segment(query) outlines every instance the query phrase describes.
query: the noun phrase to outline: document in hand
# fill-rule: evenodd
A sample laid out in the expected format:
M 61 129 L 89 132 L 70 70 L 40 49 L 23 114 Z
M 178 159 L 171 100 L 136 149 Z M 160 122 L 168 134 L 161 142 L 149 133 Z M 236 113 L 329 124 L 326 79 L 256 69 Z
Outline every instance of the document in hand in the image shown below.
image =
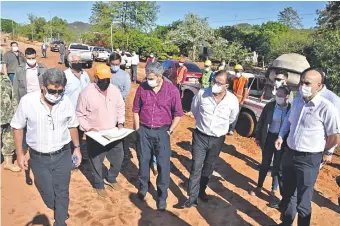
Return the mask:
M 105 146 L 115 141 L 122 139 L 127 136 L 135 130 L 124 128 L 121 129 L 115 128 L 110 130 L 106 130 L 98 131 L 99 132 L 94 131 L 86 132 L 85 134 L 93 139 L 102 145 Z

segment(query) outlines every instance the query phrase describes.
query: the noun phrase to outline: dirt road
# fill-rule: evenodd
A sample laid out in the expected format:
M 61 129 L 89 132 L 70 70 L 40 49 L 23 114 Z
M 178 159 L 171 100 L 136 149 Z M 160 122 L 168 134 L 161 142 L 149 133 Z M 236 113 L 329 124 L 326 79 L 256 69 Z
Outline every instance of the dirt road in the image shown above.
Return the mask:
M 91 172 L 89 166 L 85 165 L 72 173 L 70 188 L 70 218 L 67 223 L 71 226 L 111 226 L 116 225 L 163 226 L 193 225 L 197 226 L 210 225 L 217 226 L 228 225 L 232 226 L 241 225 L 268 225 L 279 221 L 279 212 L 266 206 L 272 178 L 267 177 L 265 184 L 265 190 L 259 198 L 248 195 L 248 191 L 255 186 L 258 173 L 257 168 L 261 159 L 260 150 L 254 143 L 254 139 L 235 136 L 226 138 L 225 144 L 216 165 L 215 173 L 210 182 L 207 192 L 211 197 L 208 203 L 200 203 L 199 207 L 188 210 L 180 210 L 172 207 L 186 197 L 186 188 L 191 162 L 191 134 L 194 127 L 194 119 L 184 116 L 178 128 L 171 138 L 172 153 L 171 178 L 167 211 L 162 213 L 155 210 L 157 206 L 154 199 L 156 195 L 155 186 L 156 177 L 151 176 L 152 186 L 146 198 L 146 203 L 140 202 L 136 197 L 138 182 L 138 165 L 135 152 L 135 146 L 132 138 L 130 144 L 133 157 L 130 162 L 123 166 L 117 181 L 125 188 L 121 191 L 109 191 L 110 198 L 106 199 L 99 198 L 93 189 L 88 179 L 91 179 Z M 41 225 L 48 226 L 53 224 L 53 213 L 44 204 L 35 186 L 26 185 L 24 172 L 16 173 L 5 171 L 1 167 L 2 177 L 1 193 L 2 203 L 1 218 L 2 226 L 10 226 Z M 339 209 L 336 203 L 339 190 L 334 180 L 336 176 L 340 174 L 340 159 L 339 152 L 337 152 L 331 165 L 325 166 L 321 171 L 317 182 L 313 200 L 313 208 L 312 225 L 320 225 L 324 226 L 339 225 L 340 220 Z M 137 85 L 133 84 L 130 94 L 127 100 L 127 127 L 132 128 L 132 104 Z M 60 54 L 48 52 L 47 59 L 38 59 L 48 67 L 59 67 L 65 69 L 65 67 L 58 64 Z M 20 50 L 24 51 L 29 45 L 20 43 Z M 139 77 L 143 75 L 144 68 L 139 68 Z M 41 57 L 40 47 L 34 46 L 38 52 Z M 93 76 L 94 69 L 89 69 L 89 74 Z

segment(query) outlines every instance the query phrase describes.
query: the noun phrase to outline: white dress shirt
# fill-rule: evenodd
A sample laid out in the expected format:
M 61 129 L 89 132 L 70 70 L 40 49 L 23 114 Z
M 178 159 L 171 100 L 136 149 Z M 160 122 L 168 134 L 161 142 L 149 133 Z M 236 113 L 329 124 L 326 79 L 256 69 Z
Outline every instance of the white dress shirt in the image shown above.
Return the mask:
M 137 55 L 135 55 L 131 57 L 131 65 L 138 65 L 139 63 L 139 56 Z
M 24 96 L 21 100 L 14 116 L 11 122 L 11 127 L 17 129 L 24 129 L 27 125 L 26 143 L 27 141 L 28 146 L 38 152 L 47 153 L 53 152 L 61 149 L 64 145 L 68 144 L 71 140 L 69 128 L 76 128 L 79 124 L 75 114 L 75 110 L 71 102 L 67 96 L 64 96 L 61 101 L 53 106 L 51 111 L 46 103 L 41 98 L 41 91 L 35 91 Z
M 74 74 L 70 68 L 68 68 L 68 69 L 64 71 L 67 79 L 67 83 L 65 87 L 65 95 L 68 96 L 72 103 L 74 107 L 75 110 L 77 105 L 77 104 L 79 96 L 83 89 L 85 89 L 91 82 L 89 77 L 86 71 L 81 71 L 81 74 L 79 78 Z
M 323 97 L 319 93 L 310 101 L 306 103 L 300 95 L 295 98 L 292 104 L 291 110 L 289 112 L 280 131 L 279 137 L 283 138 L 290 130 L 287 142 L 288 146 L 292 149 L 301 152 L 309 152 L 314 153 L 323 152 L 325 147 L 328 135 L 340 134 L 339 113 L 332 103 Z M 331 152 L 335 149 L 327 150 L 327 151 Z
M 38 65 L 37 63 L 35 67 L 31 68 L 26 64 L 26 76 L 27 90 L 26 88 L 27 93 L 29 93 L 40 90 L 41 89 L 40 86 L 38 76 Z
M 191 106 L 191 110 L 196 120 L 196 128 L 201 132 L 205 134 L 210 136 L 219 137 L 227 134 L 229 130 L 229 125 L 236 120 L 237 116 L 239 112 L 239 105 L 238 100 L 235 95 L 228 91 L 226 95 L 218 105 L 212 92 L 212 87 L 210 87 L 205 89 L 201 89 L 194 98 Z
M 288 112 L 288 107 L 281 107 L 277 104 L 275 104 L 275 108 L 274 109 L 272 122 L 269 127 L 269 131 L 276 134 L 279 133 L 281 127 Z

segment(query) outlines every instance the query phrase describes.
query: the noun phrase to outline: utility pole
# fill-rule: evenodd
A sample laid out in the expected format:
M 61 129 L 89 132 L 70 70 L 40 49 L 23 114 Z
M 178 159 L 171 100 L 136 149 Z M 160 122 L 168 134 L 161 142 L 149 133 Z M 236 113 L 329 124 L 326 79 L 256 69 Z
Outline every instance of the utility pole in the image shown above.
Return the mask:
M 112 12 L 111 14 L 112 19 L 111 24 L 111 50 L 113 53 L 113 28 L 114 16 Z
M 50 13 L 50 42 L 52 42 L 52 24 L 51 15 L 51 11 L 47 11 Z
M 12 22 L 12 35 L 14 38 L 14 32 L 13 19 Z
M 34 39 L 34 32 L 33 28 L 34 28 L 33 24 L 31 24 L 32 30 L 32 42 Z

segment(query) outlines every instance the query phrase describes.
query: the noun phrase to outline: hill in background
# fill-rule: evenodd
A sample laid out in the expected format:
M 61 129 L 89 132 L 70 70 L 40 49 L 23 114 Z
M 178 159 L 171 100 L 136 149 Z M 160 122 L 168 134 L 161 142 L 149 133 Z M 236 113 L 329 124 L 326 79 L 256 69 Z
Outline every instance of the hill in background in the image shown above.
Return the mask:
M 81 21 L 75 21 L 77 22 L 70 23 L 67 25 L 70 30 L 74 32 L 82 32 L 80 33 L 86 32 L 90 30 L 91 26 L 89 23 L 79 22 Z

